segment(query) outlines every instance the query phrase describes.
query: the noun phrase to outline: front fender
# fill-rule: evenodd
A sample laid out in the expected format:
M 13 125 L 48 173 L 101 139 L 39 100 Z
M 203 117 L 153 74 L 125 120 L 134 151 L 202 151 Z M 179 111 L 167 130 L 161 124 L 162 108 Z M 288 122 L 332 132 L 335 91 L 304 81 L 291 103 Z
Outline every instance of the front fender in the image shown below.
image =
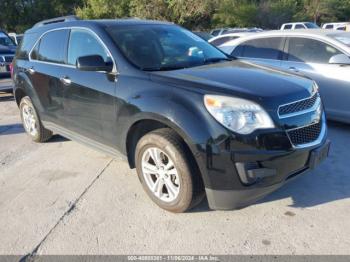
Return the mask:
M 203 102 L 203 94 L 187 91 L 189 90 L 178 90 L 177 89 L 161 93 L 157 92 L 152 94 L 148 92 L 144 94 L 139 94 L 132 97 L 120 112 L 119 117 L 119 123 L 123 123 L 124 129 L 121 133 L 122 135 L 120 141 L 126 141 L 128 133 L 134 124 L 144 120 L 150 120 L 157 121 L 175 130 L 183 139 L 190 149 L 202 174 L 203 180 L 205 184 L 210 184 L 209 178 L 207 174 L 207 151 L 208 147 L 213 148 L 225 141 L 229 136 L 227 130 L 217 123 L 211 115 L 207 111 Z M 126 144 L 122 145 L 125 153 L 126 151 Z

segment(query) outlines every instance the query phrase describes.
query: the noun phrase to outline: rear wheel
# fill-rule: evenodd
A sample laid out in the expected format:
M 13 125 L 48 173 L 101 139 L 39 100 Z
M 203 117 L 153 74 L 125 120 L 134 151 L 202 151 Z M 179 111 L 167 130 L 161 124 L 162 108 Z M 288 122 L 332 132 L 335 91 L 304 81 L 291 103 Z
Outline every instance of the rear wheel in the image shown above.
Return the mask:
M 52 132 L 44 127 L 40 120 L 31 100 L 28 96 L 21 98 L 20 107 L 20 112 L 23 125 L 26 132 L 31 138 L 33 141 L 38 142 L 45 142 L 51 138 L 52 136 Z
M 170 129 L 166 128 L 154 131 L 141 138 L 136 147 L 136 165 L 139 178 L 145 190 L 149 196 L 157 205 L 166 210 L 173 212 L 184 212 L 199 203 L 203 198 L 204 192 L 200 177 L 195 166 L 190 164 L 189 158 L 189 154 L 186 149 L 183 142 L 175 132 Z

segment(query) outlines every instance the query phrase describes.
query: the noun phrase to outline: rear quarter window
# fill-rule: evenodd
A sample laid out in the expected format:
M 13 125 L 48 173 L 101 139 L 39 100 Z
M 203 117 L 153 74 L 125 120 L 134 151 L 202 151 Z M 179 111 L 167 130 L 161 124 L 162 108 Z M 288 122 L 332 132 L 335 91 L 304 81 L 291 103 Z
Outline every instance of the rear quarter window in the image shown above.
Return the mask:
M 20 44 L 17 50 L 16 54 L 16 58 L 19 59 L 28 60 L 29 56 L 29 54 L 35 43 L 37 41 L 38 35 L 37 33 L 28 33 L 24 35 L 23 39 Z
M 315 63 L 328 64 L 330 58 L 335 55 L 342 54 L 341 52 L 334 47 L 327 44 L 318 40 L 305 38 L 294 37 L 289 38 L 288 51 L 288 61 L 300 62 L 307 63 Z
M 242 55 L 242 45 L 237 46 L 232 52 L 231 55 L 235 57 L 241 57 Z

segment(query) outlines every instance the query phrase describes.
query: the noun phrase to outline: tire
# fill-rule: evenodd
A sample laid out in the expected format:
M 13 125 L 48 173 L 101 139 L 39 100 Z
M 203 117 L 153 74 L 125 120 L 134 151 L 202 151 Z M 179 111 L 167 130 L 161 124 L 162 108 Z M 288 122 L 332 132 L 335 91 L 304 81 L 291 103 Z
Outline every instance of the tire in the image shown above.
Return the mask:
M 20 107 L 20 112 L 21 118 L 24 128 L 26 132 L 31 138 L 34 142 L 38 142 L 39 143 L 48 141 L 52 136 L 53 135 L 52 131 L 49 130 L 44 127 L 37 113 L 31 100 L 28 96 L 21 98 L 19 109 Z
M 192 156 L 185 146 L 181 138 L 171 129 L 165 128 L 156 130 L 147 134 L 141 138 L 137 144 L 135 152 L 136 166 L 138 176 L 144 189 L 150 198 L 160 207 L 168 211 L 176 213 L 184 212 L 192 208 L 203 200 L 204 192 L 203 183 L 198 169 L 191 160 Z M 158 158 L 159 168 L 153 158 Z M 158 183 L 159 178 L 163 181 Z M 155 188 L 152 191 L 151 187 Z M 161 185 L 160 187 L 155 185 Z

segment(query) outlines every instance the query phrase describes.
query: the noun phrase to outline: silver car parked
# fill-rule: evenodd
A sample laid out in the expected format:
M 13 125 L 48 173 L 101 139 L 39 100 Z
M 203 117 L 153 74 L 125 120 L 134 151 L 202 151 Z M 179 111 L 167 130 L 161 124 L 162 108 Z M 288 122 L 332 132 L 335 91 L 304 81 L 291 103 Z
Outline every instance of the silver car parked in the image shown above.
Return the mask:
M 325 30 L 296 30 L 292 31 L 272 31 L 245 37 L 230 41 L 220 46 L 223 51 L 234 56 L 253 62 L 257 64 L 269 66 L 284 70 L 289 70 L 295 73 L 304 75 L 316 81 L 320 89 L 320 91 L 329 119 L 350 123 L 350 32 L 344 32 Z

